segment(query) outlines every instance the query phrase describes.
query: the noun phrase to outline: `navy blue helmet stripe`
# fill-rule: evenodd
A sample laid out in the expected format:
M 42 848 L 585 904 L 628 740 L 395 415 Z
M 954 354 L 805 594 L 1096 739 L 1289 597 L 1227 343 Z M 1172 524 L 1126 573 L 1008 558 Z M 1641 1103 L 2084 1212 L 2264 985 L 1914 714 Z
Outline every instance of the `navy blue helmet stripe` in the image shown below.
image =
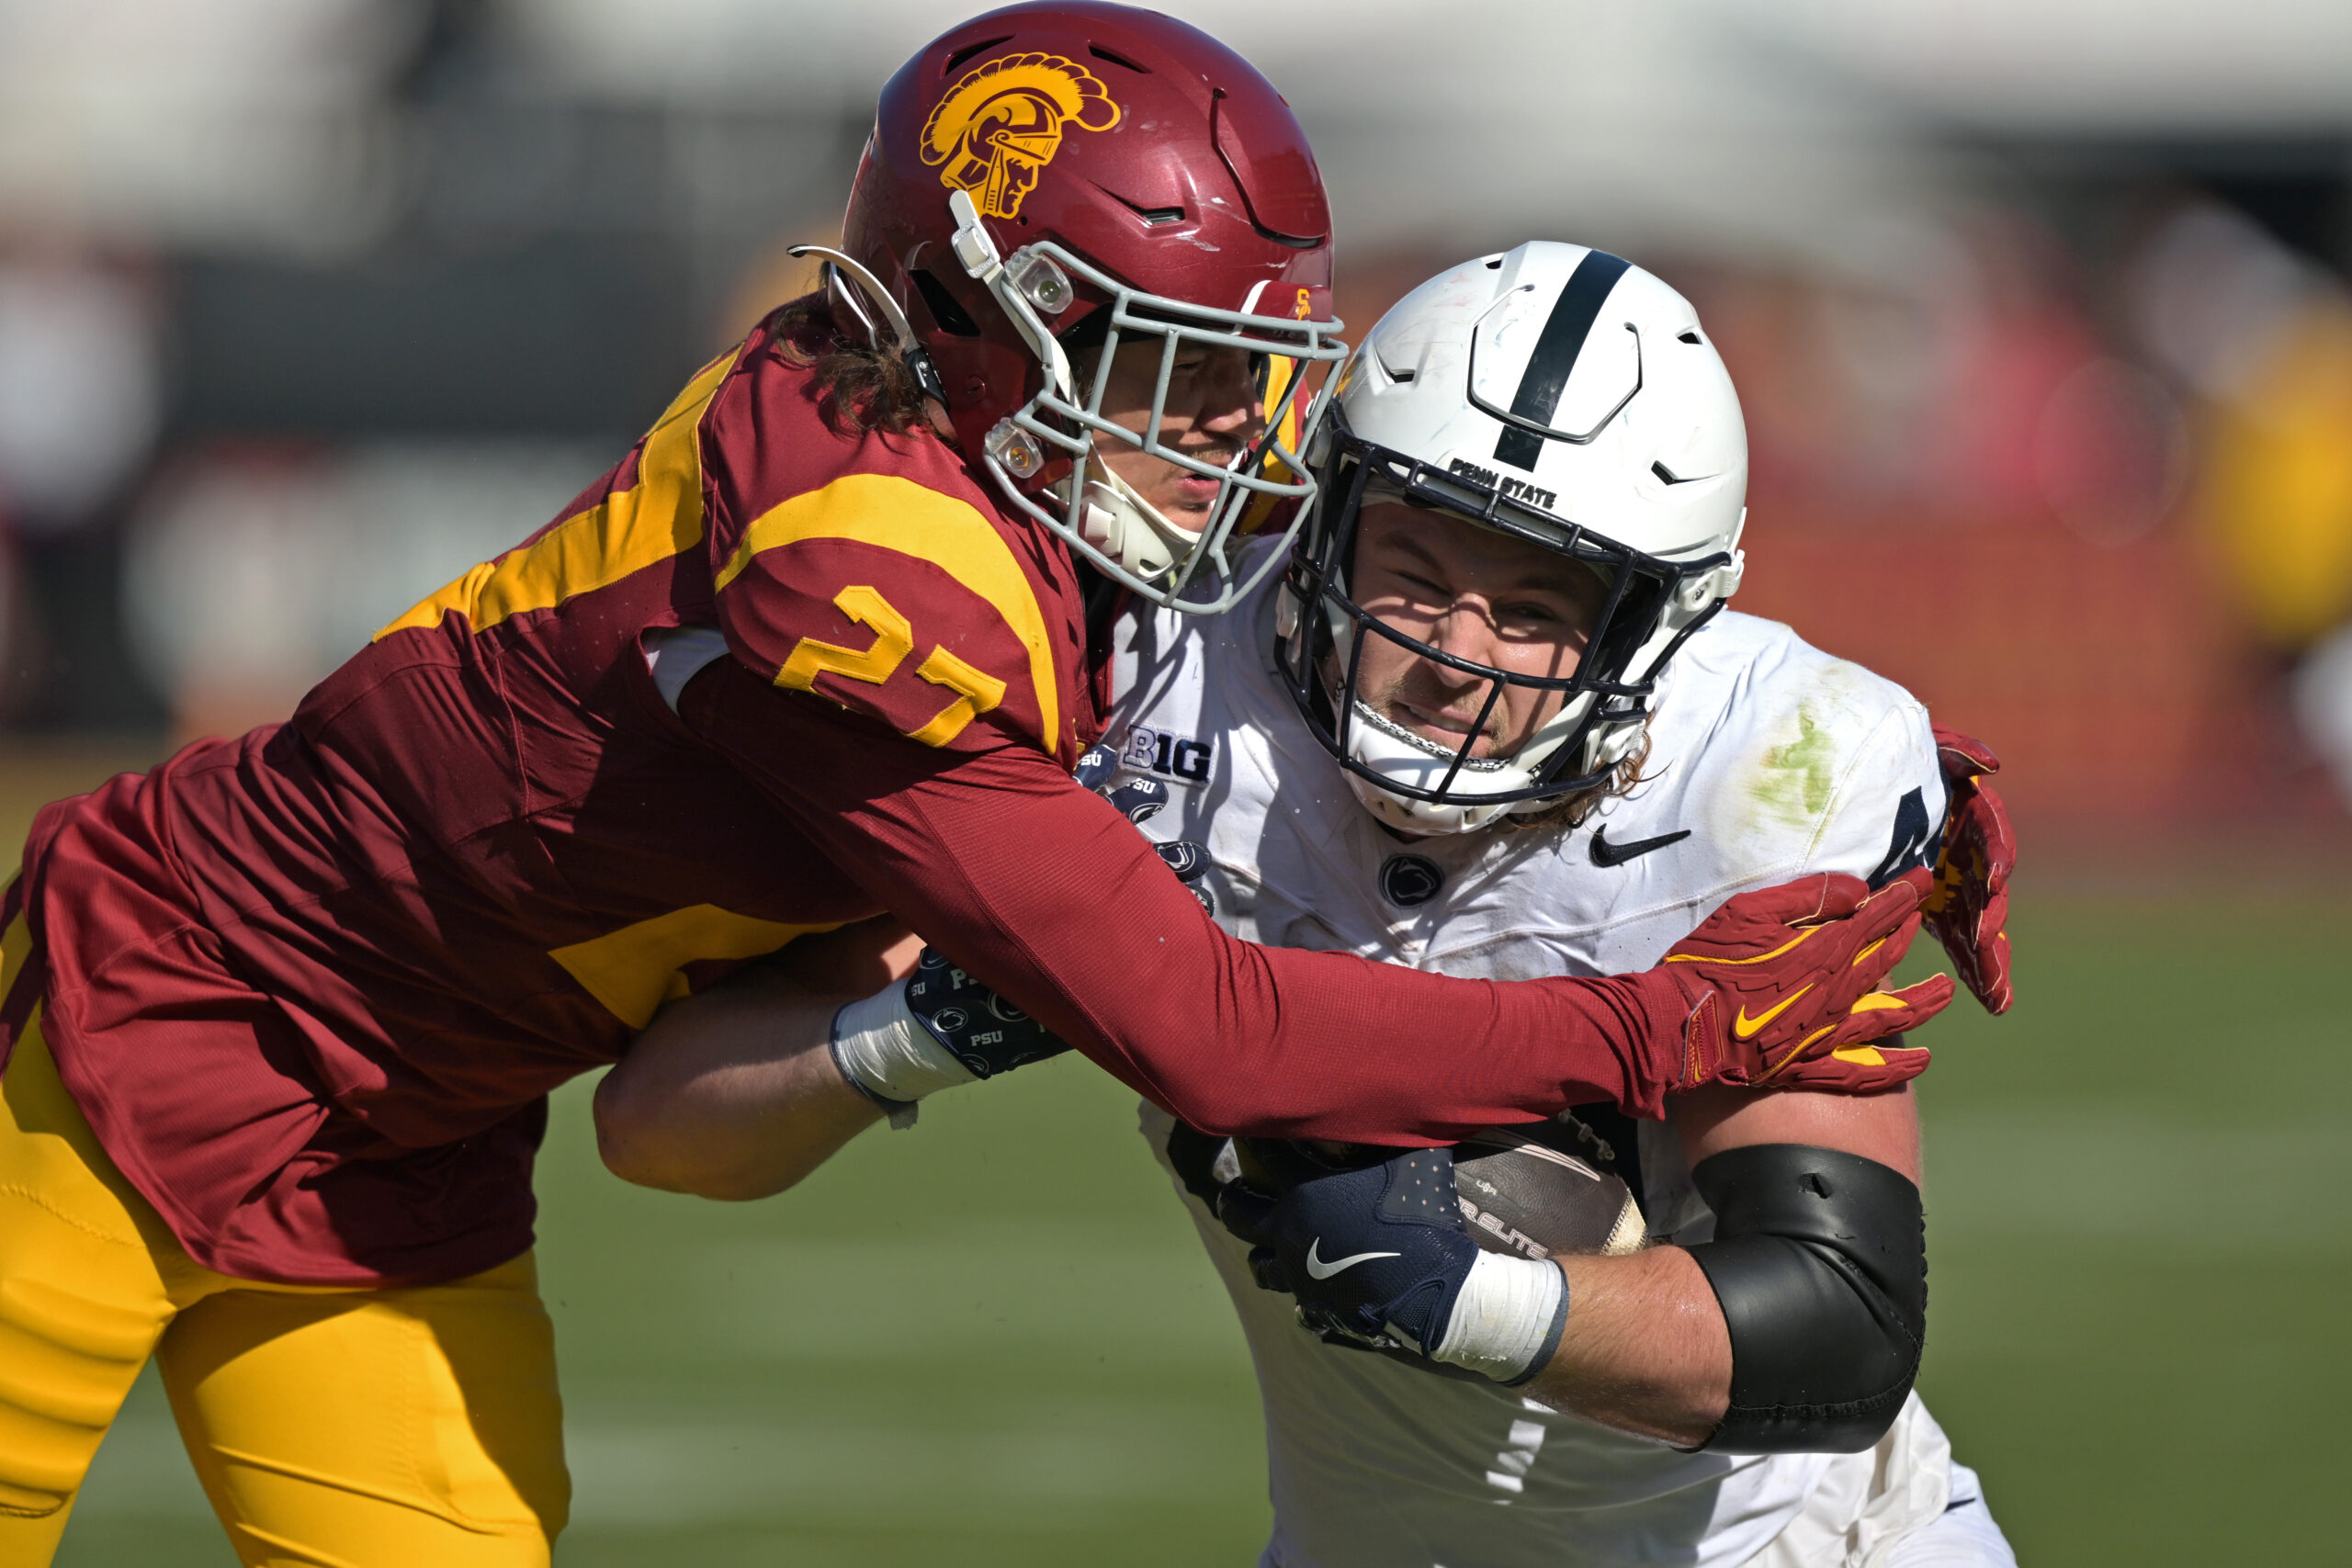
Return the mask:
M 1562 291 L 1538 339 L 1511 404 L 1512 415 L 1548 427 L 1572 370 L 1605 299 L 1631 264 L 1618 256 L 1593 249 L 1583 258 Z M 1516 425 L 1505 427 L 1495 452 L 1496 459 L 1532 472 L 1541 451 L 1543 437 Z

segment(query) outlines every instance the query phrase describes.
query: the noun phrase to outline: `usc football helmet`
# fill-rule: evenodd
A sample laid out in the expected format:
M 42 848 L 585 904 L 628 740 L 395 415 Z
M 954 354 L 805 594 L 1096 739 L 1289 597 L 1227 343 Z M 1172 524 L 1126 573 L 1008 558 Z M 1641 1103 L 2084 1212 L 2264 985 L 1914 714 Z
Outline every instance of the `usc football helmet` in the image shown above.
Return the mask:
M 1276 626 L 1281 672 L 1313 732 L 1341 763 L 1359 799 L 1384 823 L 1418 835 L 1467 831 L 1603 782 L 1638 745 L 1653 692 L 1670 658 L 1739 585 L 1747 462 L 1744 422 L 1729 376 L 1689 303 L 1657 278 L 1605 252 L 1541 241 L 1460 265 L 1420 286 L 1383 317 L 1339 376 L 1313 453 L 1320 486 L 1280 593 Z M 1349 592 L 1360 514 L 1366 504 L 1400 501 L 1454 524 L 1492 529 L 1589 568 L 1606 587 L 1578 666 L 1566 676 L 1522 675 L 1458 658 L 1382 622 Z M 1457 748 L 1389 722 L 1358 694 L 1364 638 L 1375 637 L 1487 683 L 1483 710 Z M 1560 706 L 1510 756 L 1472 754 L 1506 687 L 1560 694 Z
M 1317 164 L 1288 105 L 1248 62 L 1193 28 L 1154 12 L 1080 1 L 1009 6 L 969 20 L 924 46 L 886 85 L 848 206 L 833 293 L 886 346 L 890 333 L 949 414 L 967 457 L 984 466 L 1007 499 L 1119 581 L 1155 603 L 1205 614 L 1227 608 L 1255 584 L 1234 581 L 1227 538 L 1246 514 L 1304 501 L 1314 486 L 1300 451 L 1316 407 L 1310 367 L 1345 357 L 1329 309 L 1330 221 Z M 1177 355 L 1185 344 L 1240 349 L 1253 356 L 1265 408 L 1262 432 L 1221 467 L 1162 443 L 1163 412 Z M 1201 529 L 1174 523 L 1110 472 L 1097 455 L 1105 441 L 1122 442 L 1219 484 Z M 1159 344 L 1159 381 L 1145 427 L 1129 429 L 1103 416 L 1112 355 L 1136 341 Z M 1096 372 L 1080 384 L 1072 361 L 1099 347 Z

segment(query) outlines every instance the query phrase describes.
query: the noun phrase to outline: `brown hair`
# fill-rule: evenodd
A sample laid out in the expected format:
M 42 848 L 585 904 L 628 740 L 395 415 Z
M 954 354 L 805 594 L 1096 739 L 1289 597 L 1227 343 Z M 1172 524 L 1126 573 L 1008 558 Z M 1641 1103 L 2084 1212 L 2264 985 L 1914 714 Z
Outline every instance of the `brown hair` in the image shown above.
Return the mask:
M 788 364 L 814 370 L 814 394 L 823 406 L 827 423 L 835 428 L 903 434 L 918 426 L 928 426 L 926 398 L 914 374 L 896 353 L 856 342 L 838 326 L 826 296 L 821 290 L 787 302 L 769 319 L 775 349 Z

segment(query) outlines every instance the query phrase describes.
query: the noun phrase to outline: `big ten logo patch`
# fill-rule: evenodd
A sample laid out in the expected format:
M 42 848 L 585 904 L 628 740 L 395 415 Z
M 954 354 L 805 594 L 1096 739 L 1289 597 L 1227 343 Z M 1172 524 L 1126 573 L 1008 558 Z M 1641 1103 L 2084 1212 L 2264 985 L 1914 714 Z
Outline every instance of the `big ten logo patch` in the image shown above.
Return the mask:
M 1213 765 L 1216 740 L 1182 737 L 1137 725 L 1130 728 L 1122 757 L 1127 767 L 1193 784 L 1206 782 Z

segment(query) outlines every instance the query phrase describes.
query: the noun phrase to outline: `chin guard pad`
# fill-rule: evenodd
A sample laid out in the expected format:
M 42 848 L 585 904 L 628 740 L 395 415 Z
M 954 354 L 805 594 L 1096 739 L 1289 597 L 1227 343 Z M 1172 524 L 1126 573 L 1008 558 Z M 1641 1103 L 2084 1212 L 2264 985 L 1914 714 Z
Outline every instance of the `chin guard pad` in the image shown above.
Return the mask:
M 1734 1453 L 1856 1452 L 1871 1448 L 1888 1430 L 1909 1393 L 1923 1352 L 1927 1291 L 1922 1200 L 1915 1183 L 1880 1163 L 1839 1151 L 1801 1145 L 1759 1145 L 1725 1151 L 1698 1164 L 1692 1182 L 1717 1215 L 1715 1240 L 1689 1249 L 1706 1275 L 1724 1313 L 1734 1354 L 1729 1410 L 1703 1449 Z

